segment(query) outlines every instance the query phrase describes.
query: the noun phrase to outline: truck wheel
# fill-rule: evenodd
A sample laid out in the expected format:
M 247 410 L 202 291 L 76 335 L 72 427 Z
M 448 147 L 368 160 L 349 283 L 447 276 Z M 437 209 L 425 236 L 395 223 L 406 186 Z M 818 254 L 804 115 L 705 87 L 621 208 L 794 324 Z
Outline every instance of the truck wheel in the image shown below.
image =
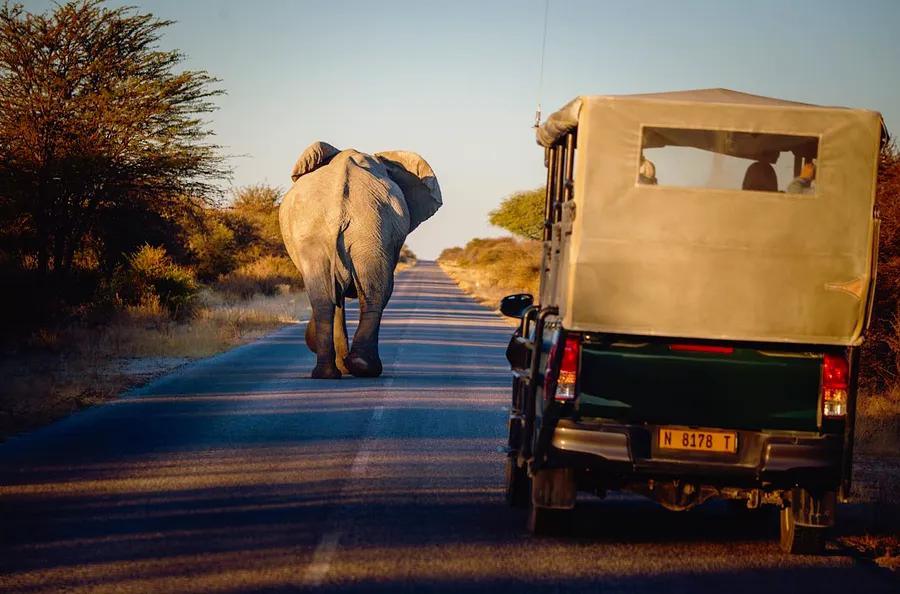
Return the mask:
M 518 466 L 513 456 L 508 456 L 506 461 L 505 478 L 506 487 L 505 490 L 505 500 L 509 506 L 522 508 L 528 506 L 530 498 L 530 486 L 526 470 Z
M 780 509 L 780 546 L 783 551 L 791 554 L 814 555 L 824 554 L 827 528 L 815 526 L 801 526 L 796 523 L 790 506 Z

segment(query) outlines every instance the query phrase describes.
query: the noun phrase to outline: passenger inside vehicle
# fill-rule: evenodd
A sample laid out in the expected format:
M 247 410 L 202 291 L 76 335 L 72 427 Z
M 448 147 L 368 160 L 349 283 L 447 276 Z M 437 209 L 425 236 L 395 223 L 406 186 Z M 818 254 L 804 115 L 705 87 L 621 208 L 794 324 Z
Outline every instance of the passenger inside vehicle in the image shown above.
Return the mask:
M 816 176 L 816 167 L 814 161 L 810 160 L 803 164 L 800 175 L 792 180 L 787 189 L 787 193 L 804 194 L 810 194 L 815 193 L 815 187 L 813 186 Z
M 642 155 L 641 158 L 641 164 L 639 170 L 639 177 L 638 182 L 641 184 L 652 185 L 656 185 L 658 182 L 656 175 L 656 169 L 654 163 L 646 158 Z
M 756 161 L 749 166 L 745 174 L 742 185 L 742 190 L 778 192 L 778 181 L 776 173 L 772 165 L 764 162 Z

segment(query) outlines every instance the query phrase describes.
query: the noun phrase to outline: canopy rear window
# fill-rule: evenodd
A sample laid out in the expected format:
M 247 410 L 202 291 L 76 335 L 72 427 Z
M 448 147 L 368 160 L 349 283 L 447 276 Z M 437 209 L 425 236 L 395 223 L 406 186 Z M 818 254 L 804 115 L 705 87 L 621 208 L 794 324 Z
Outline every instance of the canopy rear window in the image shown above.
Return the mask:
M 654 127 L 644 127 L 642 133 L 642 147 L 637 176 L 637 183 L 666 186 L 806 194 L 816 194 L 816 164 L 819 141 L 818 137 L 736 131 Z

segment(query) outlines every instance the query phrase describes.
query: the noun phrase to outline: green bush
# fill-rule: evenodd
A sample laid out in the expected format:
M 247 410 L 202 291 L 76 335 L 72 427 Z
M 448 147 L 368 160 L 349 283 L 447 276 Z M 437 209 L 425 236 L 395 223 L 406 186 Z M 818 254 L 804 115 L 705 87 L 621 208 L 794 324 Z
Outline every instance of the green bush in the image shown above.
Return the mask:
M 267 257 L 286 257 L 287 253 L 281 235 L 278 217 L 278 203 L 281 193 L 280 189 L 264 185 L 257 185 L 236 189 L 231 205 L 225 208 L 202 206 L 181 222 L 185 242 L 188 246 L 189 262 L 194 268 L 199 279 L 205 283 L 212 283 L 244 266 L 250 266 Z
M 503 228 L 524 239 L 538 240 L 542 238 L 544 226 L 544 209 L 546 192 L 543 186 L 532 190 L 517 192 L 505 198 L 497 208 L 489 213 L 489 222 L 493 225 Z
M 127 263 L 118 269 L 114 276 L 113 285 L 116 296 L 124 305 L 143 306 L 157 301 L 174 318 L 184 318 L 192 313 L 198 288 L 193 272 L 189 269 L 173 262 L 166 252 L 164 248 L 145 245 L 127 258 Z
M 187 243 L 196 274 L 202 281 L 211 281 L 232 270 L 237 266 L 237 243 L 234 231 L 222 221 L 217 211 L 209 210 L 205 215 L 201 225 L 192 229 L 188 234 Z

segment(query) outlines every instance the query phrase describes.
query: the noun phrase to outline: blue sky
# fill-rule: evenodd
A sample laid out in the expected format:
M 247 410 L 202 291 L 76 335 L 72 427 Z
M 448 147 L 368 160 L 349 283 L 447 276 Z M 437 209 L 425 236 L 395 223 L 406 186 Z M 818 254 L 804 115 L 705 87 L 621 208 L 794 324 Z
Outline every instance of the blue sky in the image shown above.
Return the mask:
M 446 206 L 411 235 L 408 242 L 420 257 L 433 258 L 445 247 L 462 244 L 472 237 L 503 234 L 487 224 L 487 213 L 510 193 L 542 184 L 542 150 L 535 144 L 531 127 L 537 99 L 544 0 L 317 2 L 273 0 L 132 0 L 128 3 L 177 23 L 166 29 L 161 46 L 181 49 L 187 56 L 185 68 L 209 70 L 227 91 L 210 123 L 232 161 L 234 187 L 261 182 L 288 188 L 291 165 L 304 147 L 317 139 L 366 152 L 406 148 L 421 153 L 438 173 Z M 863 107 L 882 111 L 890 131 L 900 132 L 900 0 L 861 0 L 853 3 L 827 0 L 585 1 L 550 0 L 542 100 L 545 116 L 576 95 L 630 93 L 720 87 L 812 103 Z M 43 1 L 25 1 L 27 9 L 40 12 L 53 4 Z

